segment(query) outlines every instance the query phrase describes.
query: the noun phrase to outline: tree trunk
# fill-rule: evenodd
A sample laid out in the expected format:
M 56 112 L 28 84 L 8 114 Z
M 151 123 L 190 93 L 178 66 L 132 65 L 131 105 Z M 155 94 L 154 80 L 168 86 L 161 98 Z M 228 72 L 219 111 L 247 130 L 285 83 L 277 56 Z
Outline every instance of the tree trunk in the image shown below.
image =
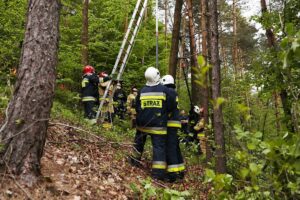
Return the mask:
M 25 35 L 18 73 L 17 81 L 15 85 L 15 91 L 7 109 L 5 122 L 0 129 L 0 140 L 3 147 L 0 152 L 0 163 L 1 169 L 5 169 L 20 176 L 29 185 L 37 180 L 36 178 L 40 173 L 40 162 L 43 152 L 50 113 L 54 94 L 55 80 L 59 34 L 59 5 L 58 0 L 49 0 L 45 1 L 31 0 L 28 7 L 27 20 Z
M 218 98 L 221 97 L 221 87 L 220 66 L 220 62 L 218 44 L 218 19 L 217 4 L 217 0 L 211 0 L 209 9 L 211 14 L 210 19 L 210 39 L 212 70 L 212 100 L 217 103 Z M 226 173 L 226 162 L 225 145 L 225 141 L 223 129 L 222 105 L 214 106 L 213 115 L 213 127 L 215 136 L 216 150 L 216 173 Z
M 236 78 L 238 74 L 238 53 L 237 36 L 237 10 L 236 6 L 237 0 L 233 0 L 233 6 L 232 4 L 233 14 L 233 50 L 232 54 L 234 70 L 234 78 Z
M 266 29 L 266 34 L 268 41 L 269 48 L 270 47 L 275 47 L 275 37 L 273 31 L 269 28 Z M 268 12 L 267 9 L 266 1 L 265 0 L 261 0 L 261 7 L 262 13 L 263 15 Z
M 83 66 L 88 65 L 88 31 L 88 14 L 89 4 L 89 0 L 85 0 L 83 1 L 82 16 L 82 34 L 81 38 L 82 48 L 82 64 Z
M 172 38 L 170 54 L 169 63 L 169 74 L 172 75 L 176 80 L 176 70 L 178 55 L 178 50 L 180 35 L 181 14 L 181 13 L 183 2 L 183 0 L 176 0 L 174 17 L 174 21 L 172 33 Z
M 187 12 L 188 10 L 189 26 L 190 43 L 191 61 L 192 67 L 200 68 L 199 67 L 199 66 L 197 58 L 197 52 L 196 47 L 195 32 L 194 21 L 192 9 L 192 0 L 186 0 Z M 200 97 L 202 93 L 201 88 L 199 84 L 194 81 L 198 79 L 196 79 L 194 70 L 191 70 L 192 75 L 191 79 L 192 91 L 192 99 L 194 104 L 197 105 L 202 105 L 202 103 Z
M 201 25 L 202 41 L 201 46 L 202 44 L 202 54 L 205 59 L 206 63 L 208 63 L 208 58 L 207 37 L 208 33 L 207 28 L 207 8 L 206 3 L 207 5 L 207 0 L 201 0 L 200 4 L 201 6 Z M 205 76 L 203 92 L 203 98 L 204 116 L 205 124 L 208 125 L 209 123 L 209 102 L 208 79 L 208 73 L 206 73 Z M 208 141 L 206 144 L 206 154 L 207 162 L 209 162 L 212 157 L 211 145 Z M 209 130 L 208 129 L 205 133 L 206 138 L 210 138 Z

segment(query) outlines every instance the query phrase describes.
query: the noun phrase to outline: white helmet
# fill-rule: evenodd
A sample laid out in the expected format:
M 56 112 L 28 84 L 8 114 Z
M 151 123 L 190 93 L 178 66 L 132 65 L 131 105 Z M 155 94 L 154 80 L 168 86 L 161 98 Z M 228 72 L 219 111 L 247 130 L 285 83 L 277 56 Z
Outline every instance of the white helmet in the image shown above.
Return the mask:
M 195 113 L 200 114 L 200 108 L 198 106 L 194 106 L 194 109 L 193 109 Z
M 146 84 L 148 86 L 154 86 L 159 84 L 160 77 L 160 73 L 159 70 L 153 67 L 148 67 L 146 71 L 145 72 L 145 77 L 147 81 Z
M 170 75 L 166 75 L 162 77 L 161 82 L 163 85 L 173 84 L 174 86 L 174 78 Z

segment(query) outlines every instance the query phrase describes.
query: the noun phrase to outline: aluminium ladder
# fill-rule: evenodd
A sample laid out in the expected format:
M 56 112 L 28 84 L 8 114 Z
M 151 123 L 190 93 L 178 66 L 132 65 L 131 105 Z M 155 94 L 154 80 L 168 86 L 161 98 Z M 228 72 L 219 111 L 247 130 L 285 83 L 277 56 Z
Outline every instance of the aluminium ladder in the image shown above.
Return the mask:
M 130 21 L 128 28 L 124 37 L 123 41 L 113 68 L 111 74 L 111 75 L 115 74 L 118 69 L 117 81 L 119 81 L 124 71 L 135 40 L 136 36 L 141 25 L 142 19 L 144 15 L 146 7 L 147 7 L 148 0 L 143 0 L 145 1 L 141 4 L 142 0 L 137 0 L 137 2 Z M 105 100 L 108 95 L 109 89 L 111 85 L 113 80 L 111 78 L 108 83 L 106 87 L 105 91 L 101 99 L 101 101 L 98 110 L 97 109 L 96 120 L 98 121 L 103 106 L 105 102 Z M 126 52 L 125 50 L 126 47 Z

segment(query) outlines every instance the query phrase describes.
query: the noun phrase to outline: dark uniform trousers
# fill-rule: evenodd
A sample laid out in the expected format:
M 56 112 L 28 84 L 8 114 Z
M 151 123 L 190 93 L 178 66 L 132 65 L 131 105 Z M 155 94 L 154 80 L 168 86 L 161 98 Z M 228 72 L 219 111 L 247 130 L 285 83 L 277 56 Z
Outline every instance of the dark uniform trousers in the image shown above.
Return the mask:
M 168 88 L 159 84 L 155 86 L 146 86 L 141 89 L 136 98 L 137 124 L 137 130 L 135 138 L 135 154 L 133 157 L 140 161 L 143 152 L 146 139 L 149 134 L 152 142 L 153 151 L 152 166 L 152 177 L 158 179 L 163 180 L 165 177 L 167 165 L 166 160 L 166 149 L 167 131 L 167 127 L 168 113 L 175 108 L 175 98 L 173 102 L 170 98 L 170 92 Z
M 92 119 L 96 117 L 96 113 L 93 109 L 95 104 L 95 101 L 83 101 L 84 109 L 84 113 L 85 111 L 84 116 L 85 118 Z
M 183 178 L 183 173 L 185 169 L 184 163 L 180 148 L 179 143 L 178 135 L 177 134 L 178 128 L 168 127 L 167 142 L 167 168 L 168 176 L 171 182 L 177 178 Z
M 143 153 L 147 135 L 150 135 L 152 144 L 153 155 L 152 168 L 152 177 L 159 179 L 164 179 L 165 175 L 166 165 L 166 145 L 167 135 L 165 134 L 151 134 L 143 132 L 139 130 L 138 129 L 135 136 L 134 145 L 134 149 L 135 151 L 134 156 L 139 162 L 141 159 L 142 153 Z
M 183 176 L 185 168 L 179 144 L 179 139 L 177 133 L 178 131 L 181 127 L 180 115 L 179 114 L 178 106 L 176 105 L 176 107 L 169 115 L 169 119 L 167 123 L 167 166 L 168 178 L 170 182 L 174 181 L 178 178 L 183 178 Z M 170 88 L 172 99 L 176 99 L 176 103 L 177 105 L 178 103 L 178 99 L 176 91 L 174 89 Z

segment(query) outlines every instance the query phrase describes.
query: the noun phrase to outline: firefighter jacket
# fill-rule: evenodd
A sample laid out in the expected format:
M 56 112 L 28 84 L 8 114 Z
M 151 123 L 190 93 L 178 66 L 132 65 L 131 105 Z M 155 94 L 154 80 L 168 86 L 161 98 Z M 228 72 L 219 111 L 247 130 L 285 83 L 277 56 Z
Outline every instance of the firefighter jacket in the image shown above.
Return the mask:
M 110 85 L 108 93 L 106 97 L 107 98 L 103 98 L 103 96 L 105 92 L 105 90 L 108 85 L 110 79 L 108 78 L 110 77 L 103 77 L 105 78 L 100 78 L 99 90 L 100 98 L 99 100 L 101 101 L 104 100 L 105 102 L 102 108 L 101 112 L 107 112 L 114 113 L 113 102 L 112 94 L 113 92 L 113 85 Z
M 128 95 L 126 105 L 127 103 L 127 110 L 130 115 L 136 115 L 136 109 L 135 111 L 136 103 L 136 95 L 135 95 L 132 93 Z
M 82 87 L 81 92 L 82 96 L 82 100 L 83 102 L 88 101 L 98 101 L 99 96 L 98 89 L 99 79 L 97 75 L 95 74 L 87 74 L 83 76 L 82 83 L 81 82 Z
M 204 133 L 205 123 L 203 116 L 197 123 L 194 127 L 194 129 L 197 133 L 197 137 L 199 138 L 204 137 Z
M 115 103 L 117 107 L 125 107 L 125 103 L 127 99 L 126 100 L 126 95 L 124 91 L 121 89 L 116 89 L 114 93 L 114 98 L 113 96 L 114 103 Z
M 153 134 L 158 134 L 162 135 L 167 134 L 167 128 L 168 114 L 176 108 L 176 102 L 171 97 L 170 89 L 160 84 L 159 84 L 155 86 L 146 86 L 141 89 L 137 96 L 136 100 L 137 122 L 137 129 L 142 132 Z
M 180 113 L 178 107 L 178 95 L 174 88 L 169 88 L 170 92 L 170 99 L 171 97 L 174 101 L 175 99 L 175 106 L 174 110 L 173 110 L 169 113 L 168 118 L 167 127 L 177 128 L 181 128 Z

